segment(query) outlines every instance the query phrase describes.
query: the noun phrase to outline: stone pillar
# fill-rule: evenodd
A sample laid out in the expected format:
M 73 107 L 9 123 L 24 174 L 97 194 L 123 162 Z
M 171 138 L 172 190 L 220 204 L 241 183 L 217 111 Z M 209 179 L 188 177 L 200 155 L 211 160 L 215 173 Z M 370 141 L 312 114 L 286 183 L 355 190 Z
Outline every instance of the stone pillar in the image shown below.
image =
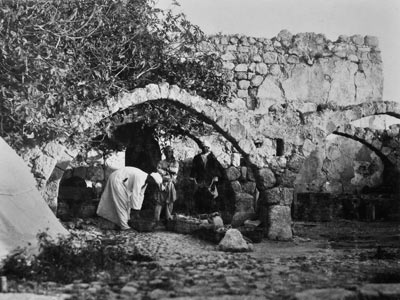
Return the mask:
M 292 188 L 276 187 L 265 191 L 265 200 L 267 204 L 268 209 L 267 216 L 268 228 L 267 235 L 269 239 L 276 240 L 288 240 L 292 238 L 292 232 L 291 205 L 293 201 L 293 196 L 294 192 Z

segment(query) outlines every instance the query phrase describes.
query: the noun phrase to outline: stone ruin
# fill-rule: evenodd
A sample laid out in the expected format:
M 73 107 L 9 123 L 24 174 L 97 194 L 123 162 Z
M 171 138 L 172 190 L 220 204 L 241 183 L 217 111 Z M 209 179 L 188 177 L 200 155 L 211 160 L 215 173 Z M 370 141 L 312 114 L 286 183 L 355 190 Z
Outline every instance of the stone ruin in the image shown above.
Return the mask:
M 305 33 L 293 35 L 284 29 L 273 39 L 221 35 L 210 37 L 210 41 L 201 45 L 202 50 L 218 53 L 222 59 L 231 90 L 230 100 L 225 106 L 200 97 L 168 83 L 152 84 L 108 100 L 108 108 L 91 107 L 81 115 L 71 116 L 77 131 L 83 131 L 110 116 L 149 101 L 161 102 L 184 107 L 195 116 L 200 116 L 213 130 L 207 137 L 194 134 L 183 139 L 170 141 L 182 166 L 182 183 L 192 158 L 198 151 L 198 142 L 201 138 L 208 139 L 214 146 L 213 151 L 225 172 L 225 205 L 227 218 L 236 226 L 248 219 L 259 218 L 265 225 L 269 239 L 287 240 L 292 237 L 292 217 L 326 221 L 338 216 L 342 217 L 352 209 L 358 214 L 357 202 L 366 202 L 365 215 L 372 219 L 376 218 L 376 207 L 383 201 L 392 214 L 389 218 L 398 218 L 398 176 L 400 168 L 399 147 L 399 125 L 395 124 L 400 115 L 400 104 L 382 100 L 383 85 L 382 62 L 377 38 L 370 36 L 341 36 L 335 41 L 327 40 L 323 34 Z M 23 156 L 30 165 L 45 199 L 55 211 L 59 198 L 60 180 L 76 175 L 94 184 L 104 183 L 111 171 L 125 163 L 124 152 L 107 159 L 91 154 L 78 157 L 79 149 L 68 149 L 57 140 L 41 148 L 26 149 Z M 383 124 L 378 115 L 388 115 L 395 119 L 394 125 Z M 130 149 L 132 155 L 137 150 Z

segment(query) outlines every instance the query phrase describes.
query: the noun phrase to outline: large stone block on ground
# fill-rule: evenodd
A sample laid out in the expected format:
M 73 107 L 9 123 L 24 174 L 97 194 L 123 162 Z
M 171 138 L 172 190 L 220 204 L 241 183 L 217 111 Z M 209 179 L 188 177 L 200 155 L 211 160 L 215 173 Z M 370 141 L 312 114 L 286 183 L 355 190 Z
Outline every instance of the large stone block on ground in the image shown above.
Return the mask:
M 291 206 L 291 205 L 293 201 L 293 188 L 277 187 L 265 191 L 266 195 L 266 201 L 268 205 L 274 205 Z
M 291 223 L 292 223 L 290 207 L 278 205 L 274 205 L 269 208 L 268 215 L 268 238 L 272 240 L 290 240 L 292 237 L 292 232 Z
M 218 246 L 218 249 L 223 251 L 230 252 L 241 252 L 252 251 L 253 247 L 252 248 L 252 244 L 247 243 L 244 239 L 240 231 L 236 229 L 228 229 L 224 237 L 221 241 Z

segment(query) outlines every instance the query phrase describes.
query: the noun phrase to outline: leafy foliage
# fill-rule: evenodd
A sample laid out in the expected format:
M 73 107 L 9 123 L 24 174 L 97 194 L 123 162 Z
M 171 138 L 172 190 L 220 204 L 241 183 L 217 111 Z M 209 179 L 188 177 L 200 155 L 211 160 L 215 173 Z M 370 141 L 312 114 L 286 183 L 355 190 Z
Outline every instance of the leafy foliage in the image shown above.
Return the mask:
M 55 241 L 49 237 L 47 233 L 43 232 L 38 235 L 40 253 L 36 256 L 29 256 L 26 249 L 19 249 L 5 259 L 0 273 L 10 278 L 40 281 L 51 281 L 63 283 L 69 283 L 75 280 L 82 280 L 85 282 L 96 280 L 96 276 L 101 272 L 105 271 L 110 272 L 112 276 L 116 278 L 132 267 L 132 261 L 152 261 L 151 257 L 141 254 L 134 249 L 130 249 L 122 244 L 118 245 L 118 239 L 114 240 L 111 245 L 109 241 L 98 238 L 78 243 L 78 239 L 75 235 Z
M 40 143 L 62 137 L 74 136 L 75 141 L 85 141 L 87 137 L 80 137 L 72 131 L 74 121 L 84 110 L 93 106 L 104 106 L 107 99 L 113 95 L 152 83 L 166 81 L 216 101 L 225 101 L 228 89 L 221 71 L 221 63 L 218 57 L 209 50 L 202 52 L 199 47 L 205 39 L 203 32 L 196 26 L 192 24 L 181 14 L 177 15 L 154 8 L 152 0 L 38 0 L 5 0 L 0 2 L 0 78 L 1 82 L 0 103 L 0 134 L 17 149 L 29 140 Z

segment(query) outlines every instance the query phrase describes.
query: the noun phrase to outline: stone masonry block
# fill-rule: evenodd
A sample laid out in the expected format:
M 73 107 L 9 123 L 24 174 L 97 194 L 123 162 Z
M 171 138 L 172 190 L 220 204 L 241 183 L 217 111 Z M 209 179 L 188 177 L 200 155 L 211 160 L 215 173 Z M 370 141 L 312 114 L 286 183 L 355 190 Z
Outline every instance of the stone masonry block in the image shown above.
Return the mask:
M 156 100 L 161 98 L 160 90 L 158 84 L 150 84 L 146 86 L 147 98 L 147 99 L 152 100 Z
M 44 153 L 52 157 L 57 159 L 61 156 L 62 156 L 65 150 L 65 146 L 55 142 L 49 142 L 44 148 Z
M 57 160 L 47 155 L 41 155 L 35 159 L 33 163 L 33 166 L 32 170 L 35 176 L 35 178 L 42 178 L 46 180 L 49 178 L 53 171 L 57 163 Z
M 268 73 L 268 68 L 267 64 L 260 62 L 262 63 L 257 63 L 256 65 L 255 72 L 258 74 L 264 75 Z
M 230 182 L 232 190 L 236 193 L 238 193 L 242 192 L 242 187 L 239 181 L 235 180 L 236 181 L 231 181 L 231 184 Z
M 291 188 L 279 187 L 275 187 L 277 188 L 273 188 L 266 191 L 266 199 L 268 204 L 271 205 L 276 205 L 278 204 L 282 206 L 291 206 L 291 205 L 293 201 L 293 191 L 295 191 Z
M 228 180 L 230 181 L 234 181 L 239 179 L 241 175 L 240 169 L 232 166 L 227 169 L 226 170 L 226 175 Z
M 176 100 L 179 98 L 180 94 L 180 88 L 176 85 L 171 85 L 169 88 L 169 99 Z
M 268 238 L 272 240 L 290 240 L 292 237 L 292 233 L 291 222 L 292 224 L 290 207 L 286 206 L 274 205 L 269 208 L 268 215 Z
M 277 63 L 278 55 L 276 52 L 265 52 L 263 55 L 264 62 L 268 64 Z
M 147 92 L 146 89 L 142 88 L 137 88 L 131 93 L 131 97 L 130 98 L 131 104 L 129 105 L 134 105 L 142 103 L 148 100 L 147 96 Z
M 368 35 L 364 37 L 364 41 L 365 45 L 372 47 L 378 47 L 379 45 L 379 41 L 377 37 L 376 36 L 372 36 Z
M 160 98 L 167 99 L 169 98 L 169 84 L 166 82 L 162 82 L 164 83 L 160 83 L 159 86 L 160 94 Z
M 248 211 L 254 212 L 254 196 L 251 195 L 246 193 L 241 192 L 237 192 L 234 194 L 235 200 L 235 211 L 238 212 L 250 212 Z
M 246 80 L 240 80 L 238 83 L 239 89 L 246 90 L 248 89 L 250 85 L 250 81 Z
M 260 183 L 260 187 L 263 191 L 264 190 L 268 189 L 274 186 L 276 182 L 276 179 L 274 174 L 271 169 L 267 168 L 262 168 L 258 170 L 258 175 Z
M 246 72 L 248 69 L 248 65 L 246 64 L 240 64 L 236 66 L 235 69 L 236 72 Z

